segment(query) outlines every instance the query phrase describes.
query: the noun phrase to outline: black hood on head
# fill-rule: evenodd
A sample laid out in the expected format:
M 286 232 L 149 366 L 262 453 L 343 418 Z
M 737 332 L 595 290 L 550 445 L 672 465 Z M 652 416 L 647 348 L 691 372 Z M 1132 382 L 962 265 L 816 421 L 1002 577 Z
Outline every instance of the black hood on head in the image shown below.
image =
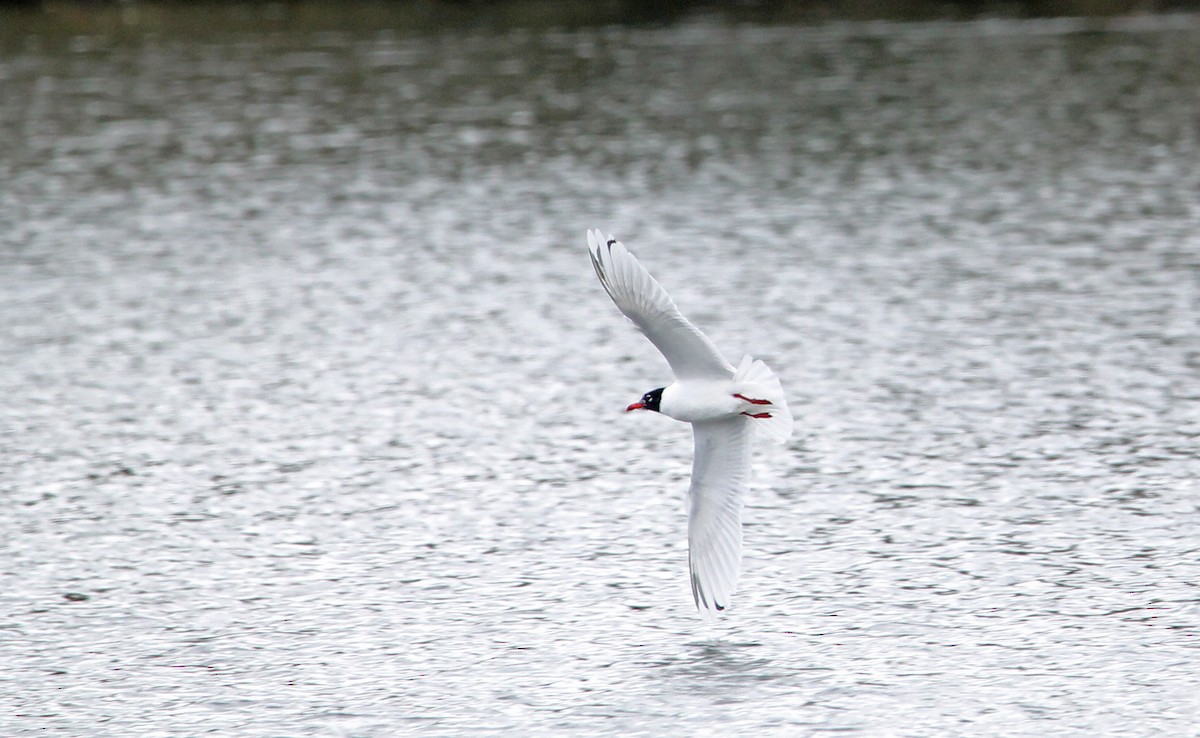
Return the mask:
M 648 410 L 659 412 L 663 392 L 665 388 L 658 388 L 648 392 L 641 398 L 640 403 Z

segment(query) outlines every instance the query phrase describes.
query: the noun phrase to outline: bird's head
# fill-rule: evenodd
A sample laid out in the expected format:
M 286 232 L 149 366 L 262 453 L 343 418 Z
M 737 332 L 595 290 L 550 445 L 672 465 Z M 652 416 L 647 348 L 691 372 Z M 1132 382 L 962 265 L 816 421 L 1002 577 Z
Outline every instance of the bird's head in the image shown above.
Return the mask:
M 626 408 L 626 412 L 642 409 L 656 412 L 660 411 L 660 407 L 662 395 L 665 388 L 657 388 L 646 393 L 639 401 L 632 404 Z

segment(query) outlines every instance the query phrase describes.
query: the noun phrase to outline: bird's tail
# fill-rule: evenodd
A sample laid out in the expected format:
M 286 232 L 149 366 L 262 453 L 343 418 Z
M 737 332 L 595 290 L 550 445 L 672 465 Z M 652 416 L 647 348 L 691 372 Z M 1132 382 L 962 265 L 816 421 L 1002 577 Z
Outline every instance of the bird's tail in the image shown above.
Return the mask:
M 793 418 L 787 406 L 779 379 L 763 361 L 754 359 L 749 355 L 745 355 L 735 373 L 733 380 L 736 394 L 744 400 L 745 408 L 744 413 L 755 420 L 754 425 L 768 437 L 779 443 L 785 442 L 791 437 L 793 430 Z

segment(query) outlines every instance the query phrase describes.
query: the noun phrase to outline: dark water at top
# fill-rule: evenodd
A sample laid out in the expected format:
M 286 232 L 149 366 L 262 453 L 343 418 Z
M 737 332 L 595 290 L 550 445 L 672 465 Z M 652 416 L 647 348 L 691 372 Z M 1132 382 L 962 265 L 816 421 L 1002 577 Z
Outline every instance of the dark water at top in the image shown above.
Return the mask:
M 0 60 L 0 730 L 5 735 L 527 735 L 1196 736 L 1200 722 L 1200 336 L 1200 23 L 1185 17 L 1090 25 L 1062 21 L 770 28 L 701 22 L 666 28 L 418 35 L 383 32 L 221 33 L 202 40 L 9 37 Z M 664 418 L 623 416 L 624 405 L 669 377 L 663 361 L 618 315 L 594 279 L 583 244 L 588 226 L 620 235 L 731 359 L 753 350 L 779 371 L 799 422 L 790 446 L 760 448 L 745 523 L 747 552 L 736 606 L 713 627 L 697 619 L 687 589 L 683 501 L 691 455 L 689 431 Z

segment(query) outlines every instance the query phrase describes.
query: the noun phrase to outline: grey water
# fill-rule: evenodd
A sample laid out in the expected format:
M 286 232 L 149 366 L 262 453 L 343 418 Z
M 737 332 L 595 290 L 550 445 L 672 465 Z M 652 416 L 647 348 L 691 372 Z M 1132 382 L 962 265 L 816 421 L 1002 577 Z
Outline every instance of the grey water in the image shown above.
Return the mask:
M 1200 19 L 1163 18 L 767 26 L 698 18 L 668 26 L 406 32 L 362 29 L 3 35 L 0 66 L 0 734 L 113 736 L 682 735 L 1017 736 L 1200 736 Z M 751 351 L 779 372 L 799 423 L 790 444 L 757 449 L 740 591 L 729 613 L 706 624 L 689 600 L 683 503 L 692 455 L 689 429 L 660 416 L 621 413 L 640 393 L 669 381 L 667 365 L 610 304 L 591 271 L 583 234 L 595 226 L 621 237 L 733 362 Z

